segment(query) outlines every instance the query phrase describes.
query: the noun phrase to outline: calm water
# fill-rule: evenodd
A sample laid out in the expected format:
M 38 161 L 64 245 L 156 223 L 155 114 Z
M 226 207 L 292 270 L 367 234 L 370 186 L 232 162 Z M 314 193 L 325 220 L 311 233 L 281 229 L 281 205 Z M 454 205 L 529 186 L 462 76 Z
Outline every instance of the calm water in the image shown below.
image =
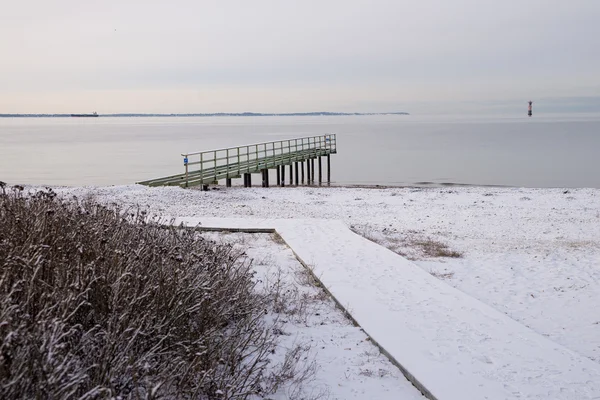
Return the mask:
M 421 182 L 540 187 L 600 187 L 600 116 L 557 116 L 547 117 L 538 115 L 531 118 L 472 118 L 417 116 L 283 117 L 92 118 L 0 118 L 0 180 L 12 183 L 62 185 L 104 185 L 123 184 L 183 172 L 181 152 L 203 150 L 297 137 L 334 133 L 338 134 L 338 154 L 332 157 L 332 179 L 339 184 L 380 184 L 401 185 Z

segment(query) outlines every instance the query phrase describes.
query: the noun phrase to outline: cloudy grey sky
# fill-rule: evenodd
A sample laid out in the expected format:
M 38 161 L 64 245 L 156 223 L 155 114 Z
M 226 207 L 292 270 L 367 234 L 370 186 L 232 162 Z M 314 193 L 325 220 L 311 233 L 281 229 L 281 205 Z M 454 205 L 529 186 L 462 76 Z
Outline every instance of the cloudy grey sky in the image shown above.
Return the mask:
M 275 0 L 118 0 L 91 1 L 87 0 L 3 0 L 0 15 L 0 113 L 97 111 L 101 113 L 120 112 L 230 112 L 249 111 L 280 112 L 326 110 L 331 111 L 410 111 L 473 107 L 515 103 L 519 110 L 527 100 L 574 98 L 598 104 L 600 93 L 600 0 L 307 0 L 297 1 Z

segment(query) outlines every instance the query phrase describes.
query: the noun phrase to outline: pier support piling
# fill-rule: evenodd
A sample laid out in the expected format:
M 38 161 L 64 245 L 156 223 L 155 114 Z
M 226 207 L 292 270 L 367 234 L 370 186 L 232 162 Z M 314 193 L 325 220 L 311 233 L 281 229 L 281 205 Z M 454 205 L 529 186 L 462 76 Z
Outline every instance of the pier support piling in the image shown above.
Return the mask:
M 330 184 L 331 180 L 331 167 L 330 156 L 328 153 L 327 158 L 327 181 L 328 185 Z
M 301 178 L 301 182 L 304 186 L 305 180 L 305 178 L 304 161 L 302 161 L 300 162 Z
M 289 185 L 292 186 L 293 184 L 293 166 L 291 162 L 289 165 Z
M 310 170 L 310 159 L 307 159 L 306 162 L 306 174 L 307 172 L 306 180 L 306 184 L 309 185 L 310 185 L 310 175 L 311 177 Z
M 285 185 L 285 165 L 282 165 L 281 168 L 281 187 L 284 187 Z
M 276 169 L 276 184 L 277 186 L 281 186 L 281 181 L 280 166 L 277 166 Z
M 297 160 L 295 163 L 295 185 L 298 186 L 299 184 L 299 166 Z
M 311 179 L 310 177 L 311 183 L 313 183 L 314 185 L 315 179 L 315 161 L 313 157 L 311 160 Z
M 322 183 L 322 158 L 320 155 L 318 158 L 318 177 L 319 185 L 323 184 Z
M 251 174 L 249 173 L 245 173 L 243 174 L 244 178 L 244 187 L 251 187 Z
M 225 183 L 226 183 L 226 187 L 231 187 L 232 185 L 232 179 L 230 178 L 226 178 Z

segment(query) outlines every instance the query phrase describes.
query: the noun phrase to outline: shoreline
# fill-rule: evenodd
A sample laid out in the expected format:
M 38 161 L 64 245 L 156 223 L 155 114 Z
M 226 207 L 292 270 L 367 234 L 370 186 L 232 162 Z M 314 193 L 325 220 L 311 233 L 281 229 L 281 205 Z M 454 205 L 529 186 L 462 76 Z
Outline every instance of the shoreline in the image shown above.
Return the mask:
M 440 183 L 423 181 L 410 184 L 345 184 L 327 183 L 312 185 L 289 185 L 287 184 L 283 187 L 272 185 L 267 188 L 263 188 L 259 185 L 253 185 L 250 189 L 301 189 L 314 188 L 333 189 L 337 188 L 350 189 L 421 189 L 464 188 L 499 189 L 538 190 L 600 190 L 600 188 L 585 186 L 580 187 L 572 186 L 551 186 L 545 187 L 519 186 L 495 184 L 474 184 L 454 182 L 446 182 Z M 115 184 L 107 185 L 67 185 L 18 183 L 4 182 L 0 180 L 6 187 L 19 186 L 26 188 L 43 188 L 74 189 L 78 188 L 99 189 L 115 187 L 149 187 L 136 183 Z M 231 189 L 222 184 L 209 185 L 209 191 Z M 200 191 L 201 185 L 189 187 L 185 190 Z M 148 188 L 158 189 L 162 187 L 176 188 L 178 186 L 157 186 Z M 233 184 L 231 188 L 242 188 L 247 189 L 243 185 Z

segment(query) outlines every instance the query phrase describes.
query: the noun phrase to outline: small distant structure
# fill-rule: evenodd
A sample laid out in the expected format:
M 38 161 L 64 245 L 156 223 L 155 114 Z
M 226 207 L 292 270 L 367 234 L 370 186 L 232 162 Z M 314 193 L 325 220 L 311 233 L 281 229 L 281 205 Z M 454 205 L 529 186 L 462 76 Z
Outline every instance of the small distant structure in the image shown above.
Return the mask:
M 531 117 L 532 115 L 532 101 L 529 101 L 528 104 L 528 116 Z
M 97 112 L 93 112 L 92 114 L 71 114 L 71 117 L 98 117 L 98 116 Z

